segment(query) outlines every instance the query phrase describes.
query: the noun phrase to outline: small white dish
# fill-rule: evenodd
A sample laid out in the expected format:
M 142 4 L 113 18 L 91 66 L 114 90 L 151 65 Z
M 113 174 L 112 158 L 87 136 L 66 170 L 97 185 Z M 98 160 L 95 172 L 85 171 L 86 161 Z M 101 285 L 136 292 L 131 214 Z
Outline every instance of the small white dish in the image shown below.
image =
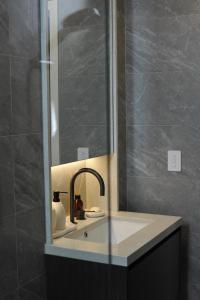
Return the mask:
M 95 212 L 86 212 L 86 216 L 89 218 L 94 218 L 101 217 L 105 216 L 105 212 L 102 210 L 103 211 Z

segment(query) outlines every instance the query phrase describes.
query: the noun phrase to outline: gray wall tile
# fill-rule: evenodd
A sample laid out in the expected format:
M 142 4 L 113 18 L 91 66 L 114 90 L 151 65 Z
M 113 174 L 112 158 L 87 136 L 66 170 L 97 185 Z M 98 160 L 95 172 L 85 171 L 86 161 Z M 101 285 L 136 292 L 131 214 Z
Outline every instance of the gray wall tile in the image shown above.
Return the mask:
M 46 277 L 43 275 L 40 276 L 34 279 L 24 286 L 23 285 L 23 290 L 30 294 L 30 298 L 31 296 L 34 300 L 36 299 L 41 300 L 45 300 L 47 299 L 46 290 Z M 23 297 L 21 298 L 25 300 L 28 298 L 23 298 Z M 22 293 L 21 293 L 22 295 L 24 294 Z
M 25 213 L 18 213 L 16 217 L 17 237 L 17 257 L 18 263 L 19 281 L 20 285 L 23 285 L 39 275 L 44 273 L 44 241 L 45 243 L 44 236 L 44 218 L 43 209 L 39 208 L 40 209 L 36 209 L 30 210 Z
M 152 213 L 162 213 L 166 214 L 179 215 L 183 216 L 186 223 L 193 222 L 193 228 L 198 229 L 198 225 L 196 222 L 200 216 L 200 212 L 190 208 L 196 206 L 198 202 L 198 186 L 199 182 L 195 181 L 185 178 L 184 179 L 179 176 L 167 178 L 157 177 L 158 178 L 136 177 L 128 176 L 127 184 L 128 194 L 128 210 L 151 212 Z
M 139 15 L 140 16 L 158 16 L 156 17 L 172 16 L 187 15 L 196 14 L 200 12 L 200 1 L 198 0 L 160 0 L 161 1 L 153 0 L 134 0 L 136 1 L 129 0 L 125 0 L 126 5 L 127 21 L 130 21 L 131 17 Z
M 43 286 L 44 280 L 45 282 L 44 277 L 41 276 L 33 280 L 27 285 L 23 286 L 23 287 L 18 289 L 16 292 L 7 294 L 7 295 L 2 298 L 2 300 L 45 300 L 47 299 L 46 296 L 45 286 Z
M 11 121 L 11 99 L 10 78 L 10 62 L 9 57 L 0 56 L 0 79 L 1 77 L 0 84 L 0 135 L 7 135 L 10 133 Z
M 16 134 L 37 132 L 41 132 L 41 93 L 40 72 L 39 64 L 32 60 L 23 59 L 19 58 L 12 58 L 11 68 L 12 88 L 12 133 Z
M 77 160 L 77 147 L 90 147 L 90 157 L 94 157 L 104 155 L 108 153 L 107 141 L 109 132 L 107 128 L 107 124 L 109 109 L 107 83 L 107 62 L 108 58 L 107 47 L 106 26 L 105 19 L 106 15 L 105 6 L 105 1 L 91 1 L 72 3 L 68 3 L 64 1 L 59 1 L 59 20 L 61 24 L 59 34 L 59 101 L 60 117 L 59 121 L 60 135 L 60 143 L 61 163 L 71 162 Z
M 14 214 L 15 212 L 14 191 L 14 182 L 13 169 L 12 148 L 11 141 L 10 137 L 0 137 L 0 192 L 1 196 L 0 207 L 0 218 L 3 217 Z
M 100 25 L 105 24 L 105 11 L 106 1 L 104 0 L 89 0 L 85 1 L 77 0 L 76 2 L 70 1 L 60 0 L 58 1 L 59 13 L 59 20 L 60 26 L 66 28 L 72 26 L 87 26 Z
M 107 92 L 107 84 L 105 75 L 97 75 L 93 76 L 83 76 L 85 77 L 77 76 L 79 77 L 62 78 L 60 86 L 60 94 L 59 101 L 60 109 L 59 113 L 60 117 L 60 127 L 61 131 L 65 135 L 65 131 L 70 124 L 88 124 L 96 124 L 106 125 L 107 121 L 107 109 L 108 105 Z
M 200 1 L 173 1 L 169 0 L 165 1 L 138 1 L 126 0 L 126 70 L 127 140 L 126 144 L 127 148 L 127 209 L 141 212 L 180 215 L 184 217 L 184 225 L 182 231 L 182 275 L 181 300 L 195 300 L 199 298 L 200 291 L 199 278 L 200 274 L 199 237 L 199 172 L 200 168 L 199 153 L 200 142 L 199 127 L 199 88 L 199 62 L 200 58 L 199 54 L 200 46 L 198 35 L 199 27 Z M 167 150 L 182 150 L 182 173 L 167 172 Z
M 6 272 L 1 274 L 0 278 L 1 282 L 0 289 L 0 297 L 4 299 L 4 296 L 9 294 L 10 292 L 16 290 L 18 286 L 18 277 L 17 268 L 16 268 L 11 271 L 7 270 Z M 3 259 L 8 256 L 7 252 L 3 255 Z M 6 264 L 6 259 L 5 262 Z M 10 247 L 10 244 L 9 245 Z M 2 256 L 2 253 L 1 254 Z
M 137 125 L 181 125 L 190 126 L 194 128 L 200 128 L 200 119 L 197 113 L 200 109 L 200 103 L 199 99 L 200 89 L 200 77 L 198 72 L 186 71 L 188 72 L 159 72 L 137 73 L 128 74 L 126 78 L 127 102 L 127 123 L 130 125 L 136 124 Z
M 22 0 L 18 1 L 6 0 L 0 0 L 0 126 L 0 191 L 1 195 L 0 208 L 0 233 L 1 237 L 0 248 L 0 264 L 1 268 L 0 283 L 0 299 L 6 300 L 45 299 L 40 283 L 39 275 L 44 272 L 43 262 L 44 226 L 42 153 L 42 144 L 40 134 L 33 136 L 33 132 L 41 132 L 41 104 L 39 68 L 38 64 L 39 58 L 39 0 Z M 16 215 L 16 211 L 25 213 Z
M 14 167 L 15 185 L 14 187 L 15 191 L 15 195 L 16 207 L 17 212 L 24 211 L 42 206 L 44 203 L 43 177 L 43 169 L 42 146 L 42 140 L 41 135 L 34 134 L 36 135 L 26 135 L 14 136 L 12 140 L 13 145 L 14 161 Z
M 0 287 L 0 298 L 4 296 L 3 295 L 8 293 L 12 290 L 16 289 L 18 284 L 17 281 L 17 269 L 16 246 L 16 230 L 15 217 L 13 216 L 8 216 L 10 217 L 0 218 L 0 237 L 1 235 L 0 244 L 0 261 L 1 271 L 0 278 L 1 282 Z
M 147 71 L 188 71 L 186 70 L 195 71 L 199 71 L 198 67 L 200 62 L 199 51 L 199 42 L 197 38 L 199 30 L 200 22 L 198 14 L 193 16 L 182 16 L 158 18 L 135 17 L 131 22 L 127 24 L 126 33 L 127 40 L 126 47 L 126 65 L 127 72 L 138 71 L 144 72 Z
M 199 130 L 190 127 L 172 126 L 136 126 L 127 126 L 127 165 L 128 175 L 135 176 L 146 176 L 150 177 L 161 176 L 165 177 L 178 175 L 184 177 L 191 177 L 195 178 L 199 176 L 200 170 L 199 163 L 200 165 L 199 153 L 200 141 Z M 182 171 L 180 175 L 176 173 L 169 173 L 167 170 L 167 150 L 182 150 Z
M 199 210 L 194 208 L 198 207 L 199 191 L 199 181 L 182 178 L 178 176 L 167 178 L 167 180 L 162 178 L 128 177 L 127 188 L 128 210 L 133 211 L 162 214 L 175 215 L 181 215 L 184 220 L 183 234 L 182 251 L 182 289 L 181 299 L 196 299 L 193 295 L 195 286 L 196 291 L 198 291 L 199 281 L 198 281 L 200 269 L 199 264 L 200 257 L 199 246 L 199 226 L 198 226 L 200 215 Z M 189 293 L 187 298 L 188 291 Z
M 11 53 L 10 52 L 9 35 L 9 16 L 8 5 L 8 1 L 6 0 L 1 0 L 0 3 L 0 40 L 1 40 L 0 47 L 0 53 L 7 54 Z
M 76 125 L 78 126 L 71 125 L 63 136 L 61 137 L 62 139 L 60 143 L 60 151 L 61 161 L 64 162 L 77 161 L 77 148 L 82 147 L 89 147 L 89 157 L 93 157 L 105 155 L 108 153 L 108 146 L 109 146 L 107 142 L 108 128 L 104 126 L 96 125 L 92 126 L 82 125 Z
M 94 26 L 92 27 L 72 27 L 67 29 L 63 29 L 60 33 L 59 40 L 59 69 L 60 77 L 63 79 L 67 77 L 84 75 L 89 74 L 106 74 L 106 44 L 105 29 Z
M 11 292 L 2 297 L 2 300 L 19 300 L 18 295 L 18 293 L 16 292 Z
M 15 55 L 22 57 L 37 58 L 40 52 L 39 26 L 39 0 L 23 0 L 17 1 L 7 0 L 7 6 L 9 17 L 9 34 L 10 54 Z

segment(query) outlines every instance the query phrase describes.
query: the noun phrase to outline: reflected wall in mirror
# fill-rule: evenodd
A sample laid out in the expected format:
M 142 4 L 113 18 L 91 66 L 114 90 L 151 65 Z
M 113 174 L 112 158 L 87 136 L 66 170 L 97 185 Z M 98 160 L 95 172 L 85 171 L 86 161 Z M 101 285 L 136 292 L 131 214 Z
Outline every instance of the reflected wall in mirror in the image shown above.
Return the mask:
M 49 16 L 49 52 L 50 58 L 49 71 L 49 94 L 51 101 L 51 141 L 52 165 L 58 165 L 83 159 L 105 155 L 109 154 L 109 109 L 108 74 L 109 70 L 108 53 L 106 11 L 106 0 L 48 0 Z

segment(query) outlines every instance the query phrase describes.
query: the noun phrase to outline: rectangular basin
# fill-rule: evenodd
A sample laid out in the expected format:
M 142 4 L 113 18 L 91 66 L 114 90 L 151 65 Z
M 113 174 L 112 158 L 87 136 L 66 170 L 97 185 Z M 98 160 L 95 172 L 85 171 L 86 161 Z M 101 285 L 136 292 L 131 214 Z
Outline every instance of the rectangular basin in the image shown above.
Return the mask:
M 65 237 L 68 238 L 97 243 L 104 244 L 108 244 L 109 239 L 112 245 L 116 245 L 133 235 L 151 223 L 149 220 L 137 219 L 124 219 L 116 217 L 111 217 L 110 223 L 107 218 L 95 223 L 88 226 L 86 228 L 68 235 Z

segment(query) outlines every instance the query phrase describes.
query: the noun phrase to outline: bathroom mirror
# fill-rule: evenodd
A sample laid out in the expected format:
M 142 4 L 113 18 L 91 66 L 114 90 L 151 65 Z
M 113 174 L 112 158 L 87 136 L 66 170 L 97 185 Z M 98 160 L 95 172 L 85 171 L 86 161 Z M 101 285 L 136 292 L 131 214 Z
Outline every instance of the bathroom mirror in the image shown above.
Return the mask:
M 111 110 L 109 82 L 109 45 L 108 24 L 106 16 L 108 12 L 106 0 L 48 0 L 49 26 L 49 90 L 51 133 L 51 154 L 52 166 L 63 164 L 76 161 L 110 154 L 110 112 Z
M 77 258 L 81 251 L 90 245 L 89 241 L 97 243 L 99 248 L 103 251 L 102 262 L 110 264 L 110 210 L 117 210 L 118 204 L 117 133 L 117 86 L 116 39 L 115 26 L 116 22 L 115 1 L 109 0 L 43 0 L 41 4 L 41 54 L 43 113 L 44 169 L 45 181 L 45 193 L 46 235 L 45 253 L 60 255 L 59 243 L 64 243 L 63 255 L 66 257 Z M 94 237 L 100 237 L 100 240 L 89 240 L 88 232 L 81 232 L 81 236 L 74 236 L 72 231 L 83 229 L 88 225 L 98 221 L 104 225 L 100 227 L 101 236 L 95 232 Z M 89 254 L 88 260 L 95 261 L 96 255 Z M 62 216 L 57 215 L 62 206 Z M 59 221 L 63 220 L 61 227 Z M 53 245 L 57 245 L 55 250 Z

